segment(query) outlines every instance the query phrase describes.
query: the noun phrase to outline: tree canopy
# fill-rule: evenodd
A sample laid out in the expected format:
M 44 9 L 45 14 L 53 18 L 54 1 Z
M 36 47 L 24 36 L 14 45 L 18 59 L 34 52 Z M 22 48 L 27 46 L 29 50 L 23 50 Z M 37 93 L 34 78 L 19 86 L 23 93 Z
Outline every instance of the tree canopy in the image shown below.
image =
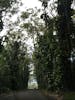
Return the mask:
M 34 68 L 34 73 L 33 73 L 37 80 L 39 89 L 43 89 L 49 91 L 57 92 L 62 91 L 75 91 L 75 10 L 71 7 L 73 0 L 58 0 L 51 2 L 48 0 L 38 0 L 42 2 L 42 6 L 40 9 L 34 8 L 27 9 L 27 8 L 19 14 L 17 12 L 17 17 L 16 21 L 12 22 L 12 18 L 15 13 L 15 11 L 17 11 L 19 7 L 17 5 L 16 7 L 15 2 L 16 4 L 20 1 L 14 0 L 0 0 L 0 33 L 3 29 L 3 27 L 8 28 L 3 36 L 0 37 L 0 93 L 3 92 L 14 90 L 20 90 L 27 89 L 30 72 L 30 65 L 32 64 Z M 28 44 L 27 43 L 28 40 L 32 39 L 32 43 Z M 14 5 L 16 9 L 12 10 L 14 7 Z M 8 14 L 6 17 L 6 13 L 8 13 Z M 11 14 L 9 14 L 10 11 Z M 28 46 L 31 45 L 33 46 Z

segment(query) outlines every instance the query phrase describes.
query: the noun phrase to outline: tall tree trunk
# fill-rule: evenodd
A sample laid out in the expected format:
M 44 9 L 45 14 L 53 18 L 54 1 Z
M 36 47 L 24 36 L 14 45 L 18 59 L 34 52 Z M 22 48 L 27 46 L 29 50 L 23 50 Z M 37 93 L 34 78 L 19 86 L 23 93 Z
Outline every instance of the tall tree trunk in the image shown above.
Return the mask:
M 3 27 L 2 15 L 2 10 L 0 10 L 0 33 L 2 31 Z
M 73 0 L 58 0 L 58 16 L 59 14 L 58 22 L 58 26 L 57 27 L 58 31 L 59 43 L 61 54 L 60 53 L 61 64 L 63 76 L 62 83 L 63 81 L 64 88 L 71 89 L 72 89 L 71 82 L 72 82 L 72 78 L 71 63 L 70 59 L 71 55 L 71 36 L 72 32 L 71 34 L 72 30 L 72 26 L 71 13 L 71 4 Z

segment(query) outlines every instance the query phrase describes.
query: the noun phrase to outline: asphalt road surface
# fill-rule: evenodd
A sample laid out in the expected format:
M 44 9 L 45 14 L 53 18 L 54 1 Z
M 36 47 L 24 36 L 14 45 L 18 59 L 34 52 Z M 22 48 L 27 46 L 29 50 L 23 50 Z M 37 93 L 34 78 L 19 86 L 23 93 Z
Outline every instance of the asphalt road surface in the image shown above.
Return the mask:
M 0 97 L 0 100 L 57 100 L 53 97 L 48 97 L 44 95 L 40 92 L 36 90 L 29 90 L 27 91 L 19 92 L 8 95 L 3 95 L 5 96 L 1 95 Z

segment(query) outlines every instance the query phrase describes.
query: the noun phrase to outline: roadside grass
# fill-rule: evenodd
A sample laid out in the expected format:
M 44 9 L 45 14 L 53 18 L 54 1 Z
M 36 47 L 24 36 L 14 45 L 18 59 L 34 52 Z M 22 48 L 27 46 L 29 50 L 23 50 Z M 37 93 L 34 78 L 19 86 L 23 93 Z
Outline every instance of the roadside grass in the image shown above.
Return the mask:
M 75 100 L 75 92 L 60 92 L 59 94 L 55 93 L 52 93 L 48 91 L 43 90 L 42 93 L 46 95 L 47 96 L 51 97 L 51 96 L 56 98 L 56 100 Z
M 75 92 L 66 92 L 68 93 L 64 93 L 63 100 L 75 100 Z

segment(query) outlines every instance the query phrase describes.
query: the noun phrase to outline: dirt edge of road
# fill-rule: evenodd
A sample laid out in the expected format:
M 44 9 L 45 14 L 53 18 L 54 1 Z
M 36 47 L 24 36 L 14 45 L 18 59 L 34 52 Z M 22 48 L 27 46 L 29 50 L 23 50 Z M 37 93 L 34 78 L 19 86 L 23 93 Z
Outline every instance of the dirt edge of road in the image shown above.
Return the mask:
M 53 100 L 63 100 L 63 94 L 59 94 L 48 92 L 43 90 L 41 91 L 49 100 L 51 97 L 55 99 Z

